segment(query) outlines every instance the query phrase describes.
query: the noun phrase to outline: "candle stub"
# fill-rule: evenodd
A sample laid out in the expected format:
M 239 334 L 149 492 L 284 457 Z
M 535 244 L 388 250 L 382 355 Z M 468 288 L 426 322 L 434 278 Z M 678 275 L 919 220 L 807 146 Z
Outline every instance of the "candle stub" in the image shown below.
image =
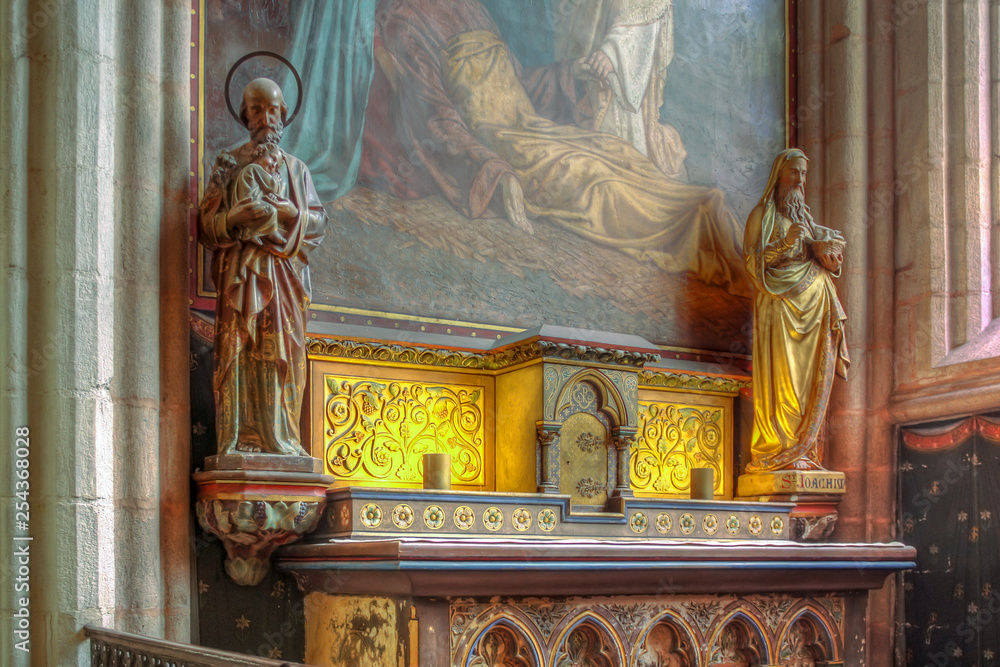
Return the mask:
M 690 499 L 711 500 L 714 498 L 714 469 L 710 468 L 691 468 L 691 476 Z
M 423 489 L 447 490 L 451 490 L 451 456 L 447 453 L 429 453 L 423 455 L 423 465 L 424 469 L 423 484 Z

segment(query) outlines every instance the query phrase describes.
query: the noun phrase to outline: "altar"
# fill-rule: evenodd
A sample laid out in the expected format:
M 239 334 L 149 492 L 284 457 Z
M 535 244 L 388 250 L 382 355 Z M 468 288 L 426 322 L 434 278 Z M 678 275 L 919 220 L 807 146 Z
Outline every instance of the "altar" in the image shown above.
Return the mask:
M 867 593 L 895 572 L 913 565 L 914 549 L 898 544 L 843 544 L 819 542 L 823 535 L 804 493 L 769 502 L 733 495 L 739 465 L 739 392 L 747 386 L 747 372 L 704 355 L 669 354 L 636 337 L 543 326 L 516 336 L 461 348 L 436 348 L 434 336 L 396 335 L 396 341 L 353 340 L 344 335 L 313 336 L 310 343 L 312 452 L 336 478 L 315 531 L 275 554 L 277 567 L 292 574 L 306 595 L 306 661 L 311 664 L 430 665 L 821 665 L 852 664 L 860 649 L 852 639 L 864 628 Z M 422 451 L 451 452 L 451 490 L 421 489 Z M 718 472 L 711 499 L 690 499 L 693 468 L 710 468 Z M 811 496 L 829 511 L 829 489 Z M 438 438 L 426 438 L 433 424 Z

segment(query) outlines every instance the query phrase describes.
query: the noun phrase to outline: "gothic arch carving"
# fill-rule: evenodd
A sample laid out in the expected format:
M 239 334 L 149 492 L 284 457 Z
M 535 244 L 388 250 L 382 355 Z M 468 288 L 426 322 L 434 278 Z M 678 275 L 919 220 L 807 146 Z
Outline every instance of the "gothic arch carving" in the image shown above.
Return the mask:
M 766 638 L 766 634 L 757 620 L 742 611 L 738 611 L 721 620 L 718 624 L 710 644 L 708 667 L 755 667 L 770 664 L 770 651 Z
M 606 414 L 612 422 L 610 427 L 630 426 L 628 405 L 618 388 L 605 376 L 600 371 L 593 369 L 584 369 L 571 377 L 560 390 L 555 401 L 555 412 L 552 417 L 558 419 L 563 410 L 570 404 L 570 398 L 574 389 L 582 383 L 587 383 L 594 389 L 598 399 L 598 410 Z
M 626 400 L 629 386 L 627 380 L 616 380 L 603 371 L 591 368 L 564 367 L 560 370 L 546 369 L 546 385 L 553 384 L 545 405 L 545 420 L 537 421 L 538 438 L 536 442 L 538 485 L 541 492 L 566 494 L 572 497 L 571 503 L 600 511 L 606 508 L 613 497 L 632 496 L 628 465 L 631 444 L 635 431 L 635 400 Z
M 811 608 L 803 608 L 798 613 L 793 615 L 780 633 L 778 663 L 784 667 L 819 667 L 831 660 L 837 659 L 839 655 L 838 643 L 834 638 L 838 634 Z
M 638 667 L 699 667 L 698 646 L 691 629 L 683 620 L 668 612 L 662 615 L 650 625 L 633 648 L 633 663 Z
M 589 610 L 564 625 L 554 644 L 554 649 L 550 663 L 554 667 L 618 667 L 625 664 L 625 652 L 620 639 L 606 620 Z
M 465 663 L 467 667 L 541 667 L 537 648 L 525 632 L 509 619 L 504 618 L 494 622 L 483 630 L 473 644 Z

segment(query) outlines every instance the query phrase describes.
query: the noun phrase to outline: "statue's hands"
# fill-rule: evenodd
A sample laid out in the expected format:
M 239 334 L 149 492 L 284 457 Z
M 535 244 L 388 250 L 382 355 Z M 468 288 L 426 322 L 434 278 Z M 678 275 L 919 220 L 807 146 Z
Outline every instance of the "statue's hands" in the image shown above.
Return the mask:
M 272 193 L 265 196 L 265 200 L 277 210 L 278 219 L 283 222 L 287 222 L 293 220 L 297 217 L 299 212 L 296 206 L 290 200 L 276 195 Z
M 841 268 L 843 261 L 843 252 L 837 252 L 833 253 L 817 255 L 817 258 L 821 265 L 829 271 L 835 273 Z
M 579 59 L 575 65 L 578 76 L 582 75 L 590 77 L 606 83 L 610 75 L 615 71 L 612 61 L 603 50 L 597 49 L 588 56 Z
M 220 153 L 216 158 L 213 170 L 211 174 L 211 178 L 217 180 L 220 184 L 225 182 L 236 167 L 237 163 L 234 157 L 227 153 Z
M 808 235 L 808 230 L 805 224 L 800 222 L 796 222 L 791 225 L 785 235 L 784 240 L 784 245 L 791 246 L 803 239 Z
M 504 209 L 510 222 L 515 226 L 528 234 L 533 234 L 534 230 L 527 216 L 524 205 L 524 196 L 519 180 L 512 174 L 508 173 L 501 177 L 500 184 Z
M 274 207 L 267 203 L 248 199 L 238 203 L 228 210 L 226 219 L 229 229 L 233 229 L 239 227 L 244 227 L 258 224 L 267 219 L 272 214 Z

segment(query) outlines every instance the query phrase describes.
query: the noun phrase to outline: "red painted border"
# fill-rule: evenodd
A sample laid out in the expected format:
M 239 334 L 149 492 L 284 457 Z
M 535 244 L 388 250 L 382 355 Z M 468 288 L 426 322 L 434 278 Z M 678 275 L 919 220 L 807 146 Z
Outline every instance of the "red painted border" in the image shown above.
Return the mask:
M 236 494 L 248 496 L 288 496 L 294 498 L 308 497 L 313 498 L 325 498 L 328 487 L 324 485 L 289 485 L 277 483 L 247 482 L 208 482 L 198 485 L 197 498 L 210 498 L 215 496 Z
M 937 451 L 952 448 L 964 442 L 972 435 L 974 431 L 978 431 L 976 418 L 969 418 L 958 425 L 950 431 L 942 434 L 930 436 L 921 435 L 904 429 L 902 433 L 904 445 L 911 449 L 923 451 Z
M 798 0 L 786 0 L 786 52 L 787 56 L 786 69 L 786 79 L 787 85 L 786 96 L 787 104 L 786 127 L 786 140 L 789 147 L 797 147 L 797 128 L 794 121 L 798 96 L 798 77 L 797 73 L 798 57 L 798 40 L 797 36 Z

